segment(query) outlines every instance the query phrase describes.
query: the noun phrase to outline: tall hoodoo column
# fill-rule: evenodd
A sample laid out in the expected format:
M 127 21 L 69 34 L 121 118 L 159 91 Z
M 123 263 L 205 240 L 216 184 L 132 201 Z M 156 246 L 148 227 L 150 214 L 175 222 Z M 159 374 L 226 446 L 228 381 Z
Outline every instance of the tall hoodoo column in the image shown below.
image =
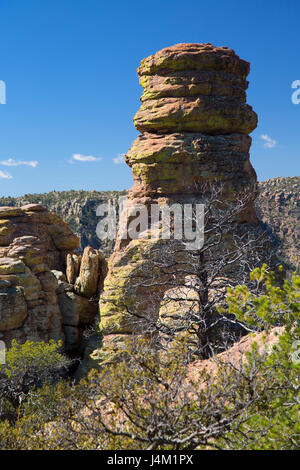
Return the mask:
M 223 197 L 234 201 L 238 194 L 247 191 L 252 194 L 240 221 L 254 223 L 256 219 L 253 203 L 256 196 L 256 174 L 249 160 L 249 152 L 251 141 L 249 134 L 257 127 L 257 115 L 246 102 L 247 77 L 250 68 L 249 63 L 239 58 L 234 51 L 225 47 L 215 47 L 210 44 L 179 44 L 164 49 L 143 60 L 138 70 L 139 80 L 144 89 L 141 99 L 141 106 L 134 118 L 134 124 L 141 133 L 126 155 L 126 163 L 132 168 L 134 184 L 127 198 L 130 204 L 142 203 L 181 202 L 192 200 L 197 201 L 203 183 L 221 183 L 223 188 Z M 119 240 L 109 263 L 109 270 L 100 304 L 101 325 L 104 336 L 102 358 L 107 359 L 119 348 L 123 340 L 138 326 L 130 314 L 131 310 L 143 311 L 143 315 L 156 315 L 165 289 L 162 281 L 159 290 L 156 281 L 144 288 L 134 282 L 134 278 L 143 276 L 149 256 L 153 259 L 158 254 L 158 242 L 151 240 Z M 155 271 L 152 279 L 161 280 L 162 273 Z
M 135 126 L 142 134 L 134 142 L 126 158 L 128 165 L 132 167 L 135 184 L 131 191 L 131 196 L 189 194 L 197 194 L 197 182 L 221 181 L 234 191 L 256 182 L 256 175 L 249 161 L 249 153 L 251 139 L 248 135 L 257 127 L 257 115 L 246 102 L 247 77 L 250 69 L 249 63 L 241 59 L 231 50 L 225 47 L 216 48 L 210 44 L 180 44 L 162 50 L 142 61 L 138 71 L 140 82 L 144 89 L 141 99 L 142 104 L 134 119 Z

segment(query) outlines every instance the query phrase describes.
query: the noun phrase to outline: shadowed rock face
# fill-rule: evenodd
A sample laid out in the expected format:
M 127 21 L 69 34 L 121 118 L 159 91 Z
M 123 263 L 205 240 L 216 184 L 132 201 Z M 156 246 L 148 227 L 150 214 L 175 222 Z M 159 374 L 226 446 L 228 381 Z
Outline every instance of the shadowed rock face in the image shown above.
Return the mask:
M 260 193 L 256 202 L 258 214 L 266 229 L 271 235 L 274 244 L 276 248 L 278 257 L 294 271 L 300 264 L 300 200 L 299 196 L 300 190 L 300 176 L 285 178 L 281 177 L 270 179 L 259 184 Z
M 160 51 L 142 61 L 138 71 L 140 82 L 144 89 L 141 107 L 134 117 L 134 125 L 142 133 L 133 143 L 125 158 L 127 164 L 133 169 L 134 185 L 129 192 L 127 200 L 129 208 L 136 204 L 153 204 L 193 202 L 201 203 L 204 183 L 217 183 L 222 189 L 222 199 L 234 202 L 242 192 L 250 195 L 248 205 L 238 221 L 248 223 L 258 223 L 253 205 L 256 195 L 256 174 L 249 160 L 250 138 L 248 134 L 254 130 L 257 124 L 257 116 L 250 106 L 246 104 L 247 76 L 249 72 L 249 63 L 241 59 L 231 50 L 225 47 L 215 47 L 210 44 L 179 44 Z M 159 269 L 150 269 L 155 255 L 159 264 L 159 250 L 168 250 L 167 244 L 161 240 L 138 240 L 122 239 L 120 229 L 114 252 L 110 259 L 109 269 L 100 303 L 101 327 L 104 334 L 102 359 L 106 361 L 115 354 L 117 343 L 122 350 L 122 342 L 133 332 L 142 331 L 142 324 L 129 313 L 134 310 L 137 315 L 160 315 L 161 302 L 169 286 Z M 142 286 L 139 280 L 151 271 L 152 283 Z M 97 359 L 102 355 L 95 352 Z M 121 223 L 126 225 L 121 216 Z

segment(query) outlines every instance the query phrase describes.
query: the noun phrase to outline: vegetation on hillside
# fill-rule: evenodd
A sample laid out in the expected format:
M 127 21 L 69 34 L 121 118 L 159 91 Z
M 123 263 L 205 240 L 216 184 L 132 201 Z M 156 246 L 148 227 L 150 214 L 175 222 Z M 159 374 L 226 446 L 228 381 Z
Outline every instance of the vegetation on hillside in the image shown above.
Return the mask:
M 275 275 L 264 266 L 252 272 L 251 277 L 257 288 L 256 293 L 244 286 L 229 289 L 227 297 L 227 308 L 241 320 L 267 332 L 277 326 L 281 325 L 277 343 L 269 350 L 254 342 L 252 348 L 237 361 L 215 358 L 205 362 L 187 363 L 188 357 L 184 337 L 172 344 L 172 348 L 163 352 L 154 350 L 150 340 L 140 339 L 131 343 L 123 360 L 100 371 L 92 371 L 87 378 L 76 384 L 62 380 L 56 384 L 49 382 L 38 388 L 37 383 L 16 406 L 16 418 L 13 422 L 3 417 L 0 423 L 0 449 L 183 449 L 298 449 L 300 444 L 299 407 L 299 382 L 300 362 L 297 348 L 300 338 L 300 277 L 295 274 L 280 286 L 275 283 Z M 203 364 L 214 366 L 208 374 Z M 30 353 L 28 348 L 24 353 L 25 364 Z M 49 353 L 45 344 L 45 357 Z M 193 366 L 193 375 L 188 373 Z
M 0 197 L 0 206 L 18 206 L 23 205 L 27 203 L 41 204 L 49 207 L 53 204 L 69 202 L 75 199 L 79 202 L 83 202 L 87 199 L 100 198 L 108 198 L 117 197 L 120 195 L 124 195 L 128 192 L 126 190 L 122 191 L 97 191 L 93 190 L 89 191 L 80 190 L 58 191 L 53 191 L 46 193 L 25 194 L 24 196 L 16 197 L 16 198 L 8 196 L 6 197 Z
M 21 404 L 27 401 L 35 388 L 45 383 L 54 383 L 62 374 L 66 375 L 66 372 L 70 364 L 70 360 L 60 353 L 61 345 L 52 340 L 48 343 L 40 342 L 27 341 L 23 344 L 18 344 L 16 340 L 13 340 L 10 348 L 5 355 L 5 364 L 0 364 L 0 420 L 4 420 L 8 418 L 14 421 L 18 417 Z

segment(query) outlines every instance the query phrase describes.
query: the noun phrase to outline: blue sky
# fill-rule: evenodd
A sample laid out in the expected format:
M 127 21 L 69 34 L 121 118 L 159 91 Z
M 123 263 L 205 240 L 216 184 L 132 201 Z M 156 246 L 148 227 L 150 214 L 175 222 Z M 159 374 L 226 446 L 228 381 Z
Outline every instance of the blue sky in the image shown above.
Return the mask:
M 117 156 L 126 153 L 137 133 L 131 120 L 139 107 L 141 91 L 136 72 L 140 60 L 164 47 L 182 42 L 210 42 L 218 46 L 224 45 L 234 49 L 240 57 L 251 62 L 250 84 L 247 101 L 259 115 L 259 126 L 252 134 L 251 160 L 261 181 L 276 176 L 299 176 L 300 118 L 300 106 L 292 103 L 292 82 L 300 79 L 299 38 L 300 4 L 298 0 L 271 0 L 245 2 L 233 0 L 204 1 L 200 0 L 153 0 L 145 2 L 130 0 L 105 2 L 101 0 L 0 0 L 0 79 L 6 83 L 6 104 L 0 106 L 0 194 L 12 196 L 54 190 L 81 189 L 112 190 L 128 189 L 132 183 L 131 171 Z

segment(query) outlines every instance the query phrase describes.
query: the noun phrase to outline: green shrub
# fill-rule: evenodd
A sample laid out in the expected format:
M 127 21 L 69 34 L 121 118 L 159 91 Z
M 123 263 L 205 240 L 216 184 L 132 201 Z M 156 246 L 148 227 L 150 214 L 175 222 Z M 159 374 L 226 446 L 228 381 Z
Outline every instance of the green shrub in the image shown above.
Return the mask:
M 212 368 L 205 372 L 200 361 L 191 378 L 186 373 L 188 355 L 184 338 L 174 343 L 173 348 L 164 352 L 155 350 L 147 339 L 139 339 L 128 347 L 126 358 L 116 364 L 105 368 L 100 372 L 92 371 L 87 379 L 75 385 L 62 380 L 53 385 L 46 383 L 33 394 L 29 393 L 20 406 L 17 418 L 13 424 L 6 421 L 0 422 L 0 448 L 27 449 L 159 449 L 163 450 L 222 449 L 298 449 L 300 444 L 299 407 L 300 400 L 299 393 L 300 357 L 295 348 L 300 340 L 299 323 L 300 277 L 295 274 L 291 280 L 287 280 L 280 286 L 276 286 L 274 273 L 268 273 L 267 266 L 263 267 L 250 275 L 257 288 L 250 292 L 244 285 L 228 291 L 228 310 L 241 320 L 268 333 L 275 326 L 282 326 L 277 330 L 278 340 L 270 350 L 255 343 L 239 362 L 229 362 L 231 357 L 206 361 Z M 16 364 L 18 370 L 23 362 L 14 359 L 11 364 Z M 57 354 L 55 347 L 51 353 Z
M 16 340 L 13 340 L 11 345 L 6 354 L 6 363 L 0 366 L 0 418 L 8 412 L 13 415 L 30 391 L 41 385 L 45 382 L 53 382 L 66 370 L 69 364 L 69 360 L 60 352 L 61 344 L 52 340 L 48 343 L 40 342 L 27 341 L 23 344 L 18 344 Z

